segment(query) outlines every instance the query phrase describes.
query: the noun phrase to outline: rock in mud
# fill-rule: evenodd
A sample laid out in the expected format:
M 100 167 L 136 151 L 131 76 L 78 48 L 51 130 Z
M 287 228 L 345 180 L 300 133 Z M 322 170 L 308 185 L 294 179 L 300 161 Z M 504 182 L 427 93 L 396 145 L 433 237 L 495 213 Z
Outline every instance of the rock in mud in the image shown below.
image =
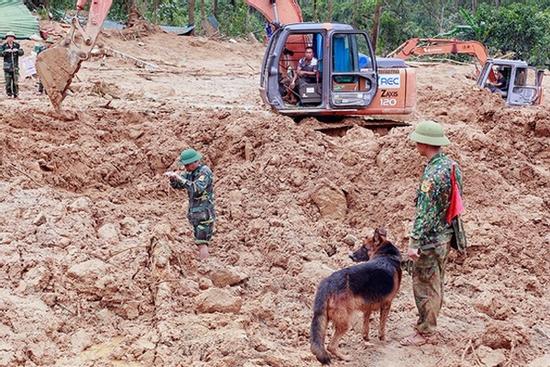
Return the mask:
M 248 279 L 248 275 L 244 273 L 239 269 L 235 267 L 227 266 L 221 267 L 221 266 L 214 269 L 209 272 L 208 276 L 214 285 L 218 287 L 222 288 L 226 286 L 232 286 L 240 283 Z
M 240 297 L 233 296 L 230 291 L 216 288 L 212 288 L 205 291 L 196 298 L 198 312 L 205 313 L 212 313 L 216 312 L 227 313 L 236 313 L 240 311 L 242 305 L 242 301 Z
M 506 357 L 504 353 L 504 349 L 500 349 L 494 350 L 488 347 L 482 345 L 478 348 L 477 352 L 484 367 L 495 367 L 500 366 L 506 361 Z
M 0 367 L 6 367 L 11 366 L 15 364 L 14 358 L 15 358 L 14 350 L 12 345 L 6 341 L 0 341 Z
M 342 241 L 346 244 L 353 247 L 358 246 L 359 246 L 360 242 L 358 238 L 355 236 L 351 234 L 347 234 Z
M 206 278 L 200 278 L 198 283 L 201 290 L 205 290 L 210 288 L 213 286 L 213 282 L 210 279 Z
M 314 284 L 318 284 L 322 279 L 330 275 L 334 270 L 330 268 L 326 265 L 319 261 L 311 261 L 303 264 L 303 270 L 301 274 L 303 279 L 307 279 L 314 283 Z
M 98 229 L 98 234 L 99 238 L 109 242 L 115 242 L 119 240 L 119 237 L 118 228 L 115 224 L 111 223 L 107 223 L 103 225 Z
M 35 218 L 32 223 L 37 226 L 39 226 L 45 223 L 46 223 L 47 220 L 45 214 L 42 212 L 40 212 Z
M 69 211 L 76 212 L 81 211 L 90 212 L 91 201 L 89 198 L 85 197 L 80 197 L 74 201 L 70 204 L 67 207 Z
M 550 366 L 550 354 L 546 354 L 530 362 L 527 366 L 528 367 L 545 367 Z
M 82 329 L 78 329 L 71 337 L 71 348 L 72 352 L 76 354 L 81 352 L 93 344 L 92 338 L 92 334 Z
M 126 236 L 134 236 L 138 234 L 139 232 L 139 224 L 137 220 L 132 217 L 127 216 L 122 220 L 120 224 L 121 226 L 121 233 Z
M 312 200 L 318 208 L 322 217 L 327 219 L 342 220 L 347 215 L 347 201 L 344 192 L 340 189 L 331 185 L 321 185 L 311 195 Z
M 81 280 L 94 280 L 106 274 L 110 269 L 110 265 L 98 259 L 91 259 L 74 265 L 69 268 L 67 274 L 70 277 Z

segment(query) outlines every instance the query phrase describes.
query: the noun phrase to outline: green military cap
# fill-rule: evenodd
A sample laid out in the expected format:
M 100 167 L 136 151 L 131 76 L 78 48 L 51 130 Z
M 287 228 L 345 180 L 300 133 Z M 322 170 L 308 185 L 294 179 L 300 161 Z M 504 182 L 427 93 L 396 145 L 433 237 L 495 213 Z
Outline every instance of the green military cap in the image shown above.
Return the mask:
M 190 164 L 199 160 L 203 157 L 201 154 L 195 150 L 190 148 L 185 150 L 181 152 L 179 160 L 181 164 L 186 165 L 186 164 Z
M 15 38 L 16 36 L 14 32 L 7 32 L 5 35 L 4 39 L 7 39 L 7 37 L 13 37 Z
M 429 120 L 425 120 L 418 123 L 414 131 L 409 136 L 412 141 L 429 145 L 436 146 L 444 146 L 450 144 L 449 139 L 445 136 L 443 128 L 439 123 Z

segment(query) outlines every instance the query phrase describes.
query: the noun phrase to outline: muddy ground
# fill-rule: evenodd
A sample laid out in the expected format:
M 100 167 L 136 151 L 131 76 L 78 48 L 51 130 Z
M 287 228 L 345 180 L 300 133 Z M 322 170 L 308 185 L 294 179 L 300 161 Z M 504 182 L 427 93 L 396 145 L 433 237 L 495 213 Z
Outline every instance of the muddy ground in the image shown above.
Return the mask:
M 308 122 L 300 124 L 272 113 L 261 105 L 257 90 L 263 46 L 246 42 L 220 42 L 160 33 L 139 37 L 108 34 L 102 44 L 158 65 L 153 73 L 117 57 L 96 58 L 84 64 L 64 105 L 79 116 L 75 121 L 60 121 L 52 112 L 46 97 L 35 95 L 34 81 L 24 80 L 19 101 L 0 99 L 0 366 L 317 366 L 309 350 L 309 327 L 314 290 L 322 276 L 350 264 L 347 254 L 359 240 L 381 225 L 388 227 L 390 238 L 404 251 L 413 213 L 414 193 L 424 162 L 407 138 L 413 127 L 393 129 L 385 136 L 356 126 L 340 137 L 313 130 Z M 473 87 L 471 66 L 443 64 L 417 67 L 418 105 L 410 123 L 429 117 L 443 122 L 453 144 L 445 149 L 463 168 L 466 212 L 464 217 L 471 247 L 465 260 L 451 254 L 446 285 L 446 301 L 440 319 L 440 343 L 416 348 L 399 346 L 399 339 L 409 334 L 416 318 L 410 278 L 406 276 L 389 317 L 386 343 L 376 339 L 376 314 L 369 345 L 361 339 L 359 316 L 342 343 L 342 350 L 353 358 L 350 363 L 336 362 L 335 366 L 549 366 L 550 332 L 548 285 L 550 269 L 550 105 L 518 109 L 505 107 L 499 97 Z M 185 216 L 186 194 L 172 190 L 162 172 L 173 168 L 179 152 L 190 145 L 201 151 L 216 175 L 218 223 L 209 261 L 199 263 Z M 547 75 L 545 93 L 550 93 Z

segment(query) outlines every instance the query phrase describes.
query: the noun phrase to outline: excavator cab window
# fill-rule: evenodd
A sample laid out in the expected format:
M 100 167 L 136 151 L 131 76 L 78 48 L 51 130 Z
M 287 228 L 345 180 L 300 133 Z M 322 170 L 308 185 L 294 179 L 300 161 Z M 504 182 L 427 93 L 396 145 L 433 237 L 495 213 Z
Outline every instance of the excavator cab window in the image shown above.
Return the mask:
M 334 107 L 364 107 L 370 104 L 375 93 L 377 86 L 376 65 L 374 61 L 373 52 L 367 35 L 363 32 L 351 31 L 346 32 L 340 31 L 332 35 L 331 44 L 331 102 Z
M 514 84 L 508 96 L 507 102 L 512 105 L 533 105 L 540 95 L 541 86 L 538 84 L 537 71 L 534 67 L 522 67 L 518 66 L 513 68 L 512 73 L 513 71 Z

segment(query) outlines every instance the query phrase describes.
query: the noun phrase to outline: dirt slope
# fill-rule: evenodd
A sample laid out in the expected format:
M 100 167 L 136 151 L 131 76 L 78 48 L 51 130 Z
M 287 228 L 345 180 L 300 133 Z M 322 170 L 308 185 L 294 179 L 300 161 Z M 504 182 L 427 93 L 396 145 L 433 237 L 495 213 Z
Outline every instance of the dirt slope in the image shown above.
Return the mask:
M 258 45 L 173 37 L 165 34 L 126 41 L 116 34 L 103 39 L 105 45 L 160 65 L 158 71 L 151 74 L 113 56 L 85 63 L 65 106 L 79 114 L 76 122 L 55 120 L 44 97 L 34 96 L 32 82 L 24 81 L 20 101 L 2 99 L 0 122 L 0 296 L 0 366 L 316 366 L 308 345 L 312 299 L 319 280 L 333 270 L 350 265 L 347 255 L 356 240 L 383 224 L 403 251 L 413 211 L 414 192 L 424 163 L 406 138 L 412 128 L 395 129 L 383 137 L 356 126 L 343 137 L 331 137 L 269 112 L 259 105 L 257 82 L 262 47 Z M 476 366 L 499 357 L 508 366 L 525 366 L 549 352 L 550 340 L 549 300 L 546 289 L 549 280 L 550 218 L 550 107 L 506 109 L 498 97 L 474 88 L 466 76 L 472 69 L 462 66 L 418 67 L 419 101 L 412 123 L 426 117 L 442 121 L 453 143 L 447 150 L 463 167 L 465 180 L 466 220 L 471 246 L 468 259 L 450 258 L 445 304 L 441 320 L 441 343 L 416 349 L 399 347 L 398 340 L 409 333 L 416 318 L 410 280 L 407 276 L 391 311 L 385 343 L 378 342 L 373 331 L 372 345 L 365 345 L 360 336 L 360 318 L 345 338 L 341 349 L 354 358 L 341 366 Z M 178 153 L 190 144 L 201 151 L 216 174 L 218 222 L 211 260 L 202 264 L 197 261 L 185 218 L 186 196 L 170 189 L 162 173 L 173 166 Z

